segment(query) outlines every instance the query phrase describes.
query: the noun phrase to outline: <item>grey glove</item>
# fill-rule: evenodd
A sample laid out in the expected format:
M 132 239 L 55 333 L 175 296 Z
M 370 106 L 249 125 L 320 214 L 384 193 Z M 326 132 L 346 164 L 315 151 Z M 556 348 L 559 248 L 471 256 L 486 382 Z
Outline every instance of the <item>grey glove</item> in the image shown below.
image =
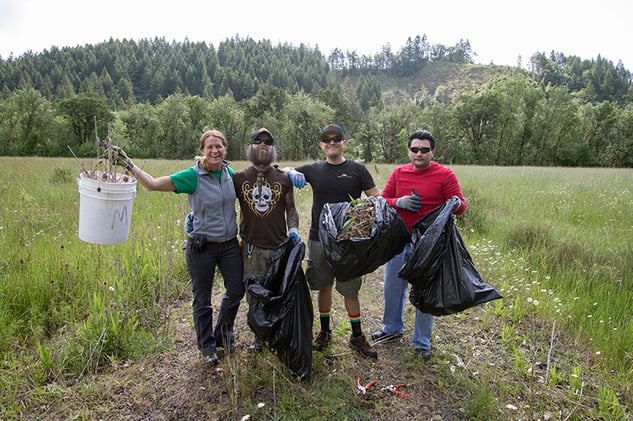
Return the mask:
M 405 209 L 410 211 L 415 212 L 422 206 L 421 201 L 419 196 L 415 195 L 407 195 L 409 196 L 404 196 L 397 199 L 396 204 L 397 207 Z
M 458 196 L 454 195 L 453 197 L 452 195 L 452 200 L 456 202 L 455 203 L 452 210 L 453 212 L 458 210 L 462 205 L 461 201 Z
M 125 151 L 121 148 L 117 146 L 112 146 L 113 156 L 115 164 L 121 166 L 130 172 L 134 166 L 133 162 L 127 155 Z

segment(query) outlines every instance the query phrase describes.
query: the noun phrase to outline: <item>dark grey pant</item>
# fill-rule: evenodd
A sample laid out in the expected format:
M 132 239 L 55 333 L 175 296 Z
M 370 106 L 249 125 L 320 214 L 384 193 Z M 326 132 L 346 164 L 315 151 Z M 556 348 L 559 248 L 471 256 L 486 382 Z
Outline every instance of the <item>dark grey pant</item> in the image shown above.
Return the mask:
M 209 242 L 199 251 L 193 250 L 192 243 L 188 240 L 185 253 L 186 263 L 192 283 L 193 301 L 193 319 L 196 332 L 198 349 L 206 356 L 216 352 L 216 346 L 229 346 L 234 340 L 234 334 L 233 330 L 235 318 L 241 301 L 245 293 L 245 287 L 243 281 L 243 267 L 242 258 L 237 238 L 221 243 L 213 243 Z M 213 310 L 211 301 L 216 265 L 224 281 L 225 293 L 222 298 L 215 327 L 213 329 Z

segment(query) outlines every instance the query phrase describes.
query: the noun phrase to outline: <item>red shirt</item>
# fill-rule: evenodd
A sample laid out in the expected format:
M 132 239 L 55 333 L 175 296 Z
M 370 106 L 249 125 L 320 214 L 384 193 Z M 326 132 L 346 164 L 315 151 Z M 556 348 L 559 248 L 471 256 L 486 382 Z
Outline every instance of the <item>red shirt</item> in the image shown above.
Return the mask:
M 416 169 L 412 163 L 397 166 L 390 175 L 382 191 L 382 196 L 397 212 L 403 219 L 410 232 L 417 221 L 444 203 L 453 196 L 457 196 L 461 201 L 461 207 L 454 211 L 455 216 L 463 214 L 467 208 L 467 203 L 463 196 L 457 177 L 451 169 L 434 161 L 433 160 L 428 168 L 421 170 Z M 411 195 L 413 189 L 420 198 L 423 206 L 415 212 L 396 207 L 396 200 L 401 197 Z

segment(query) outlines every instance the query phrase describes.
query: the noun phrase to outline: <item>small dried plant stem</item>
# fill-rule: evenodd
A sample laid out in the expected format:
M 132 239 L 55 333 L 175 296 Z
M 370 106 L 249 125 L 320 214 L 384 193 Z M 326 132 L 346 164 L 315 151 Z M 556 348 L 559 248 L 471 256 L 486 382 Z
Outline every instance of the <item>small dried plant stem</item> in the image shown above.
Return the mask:
M 67 146 L 74 158 L 79 163 L 81 172 L 83 174 L 87 177 L 90 177 L 90 175 L 88 171 L 86 170 L 84 165 L 78 158 L 70 146 L 67 145 Z
M 552 327 L 550 339 L 550 344 L 548 352 L 547 362 L 546 373 L 546 382 L 549 378 L 549 376 L 551 361 L 551 356 L 552 352 L 555 333 L 555 320 L 552 324 Z

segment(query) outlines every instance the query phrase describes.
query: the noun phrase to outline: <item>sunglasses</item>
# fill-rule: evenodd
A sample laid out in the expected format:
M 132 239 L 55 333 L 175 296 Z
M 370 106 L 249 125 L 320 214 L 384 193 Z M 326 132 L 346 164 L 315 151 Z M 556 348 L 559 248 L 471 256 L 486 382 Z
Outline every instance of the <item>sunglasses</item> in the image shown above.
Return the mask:
M 342 138 L 337 136 L 338 137 L 322 138 L 321 137 L 321 142 L 328 144 L 332 142 L 336 143 L 340 143 L 343 139 Z
M 416 154 L 419 152 L 421 152 L 425 154 L 430 152 L 432 148 L 428 147 L 410 147 L 409 149 L 412 153 Z
M 261 138 L 257 138 L 253 140 L 252 143 L 258 145 L 262 143 L 263 143 L 266 145 L 273 145 L 274 142 L 273 139 L 269 138 L 259 139 Z

